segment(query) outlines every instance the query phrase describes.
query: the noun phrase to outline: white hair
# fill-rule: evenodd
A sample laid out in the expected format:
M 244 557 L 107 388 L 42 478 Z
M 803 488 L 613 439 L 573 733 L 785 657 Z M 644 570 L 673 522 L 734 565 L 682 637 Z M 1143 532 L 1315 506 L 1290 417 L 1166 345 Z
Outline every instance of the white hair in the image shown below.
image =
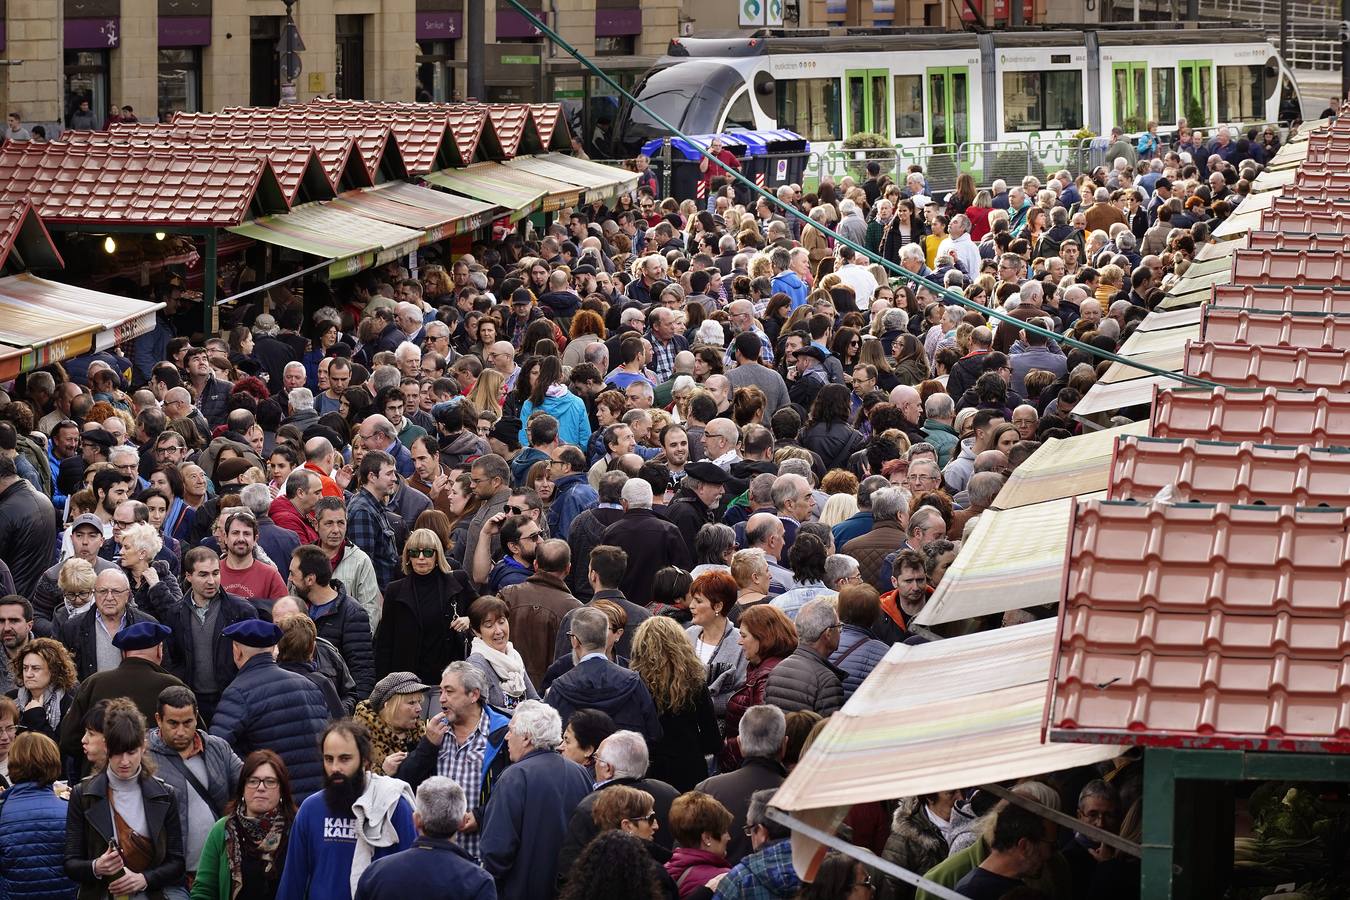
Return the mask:
M 289 403 L 293 411 L 300 411 L 314 408 L 314 400 L 312 392 L 307 387 L 300 387 L 291 390 L 287 395 Z
M 123 529 L 120 539 L 122 546 L 145 550 L 149 558 L 153 559 L 161 550 L 163 546 L 163 541 L 157 529 L 148 523 L 136 523 Z
M 559 713 L 551 706 L 536 700 L 525 700 L 515 708 L 510 724 L 510 730 L 529 741 L 534 749 L 552 750 L 560 745 L 562 738 L 562 725 Z
M 650 484 L 639 478 L 631 478 L 623 486 L 621 494 L 622 500 L 632 508 L 651 508 L 653 501 L 653 492 Z
M 404 341 L 394 350 L 396 358 L 401 359 L 412 356 L 421 357 L 421 349 L 415 344 L 408 341 Z
M 713 319 L 707 319 L 700 326 L 697 333 L 697 343 L 706 344 L 712 344 L 720 347 L 725 345 L 726 339 L 721 323 Z
M 620 730 L 612 733 L 601 741 L 595 756 L 615 769 L 614 778 L 641 778 L 645 776 L 649 766 L 650 757 L 645 738 L 639 733 L 629 730 Z

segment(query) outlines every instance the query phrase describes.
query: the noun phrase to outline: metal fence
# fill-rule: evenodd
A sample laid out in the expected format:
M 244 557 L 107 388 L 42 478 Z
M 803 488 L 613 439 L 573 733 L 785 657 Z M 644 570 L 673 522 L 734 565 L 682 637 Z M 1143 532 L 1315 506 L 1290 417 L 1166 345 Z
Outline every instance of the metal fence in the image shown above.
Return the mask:
M 1335 38 L 1319 38 L 1289 37 L 1288 42 L 1288 50 L 1285 62 L 1294 70 L 1339 72 L 1341 68 L 1341 42 Z
M 978 184 L 988 186 L 998 178 L 1015 185 L 1031 174 L 1042 181 L 1057 171 L 1067 170 L 1075 177 L 1105 162 L 1105 145 L 1091 140 L 1045 139 L 1029 141 L 1014 140 L 888 148 L 825 151 L 812 154 L 809 170 L 837 179 L 847 174 L 860 181 L 868 161 L 877 161 L 896 183 L 902 183 L 911 164 L 921 166 L 930 192 L 953 190 L 958 174 L 969 173 Z

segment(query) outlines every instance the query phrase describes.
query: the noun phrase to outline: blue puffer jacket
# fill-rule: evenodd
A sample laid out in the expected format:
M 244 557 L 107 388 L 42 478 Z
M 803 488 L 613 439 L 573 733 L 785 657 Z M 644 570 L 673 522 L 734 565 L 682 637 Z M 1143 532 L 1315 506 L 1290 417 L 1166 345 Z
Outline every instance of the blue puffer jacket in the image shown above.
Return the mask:
M 559 441 L 585 450 L 589 445 L 591 430 L 585 404 L 580 398 L 568 391 L 559 394 L 546 396 L 544 401 L 538 409 L 553 416 L 559 423 Z M 522 407 L 520 418 L 522 425 L 519 434 L 522 446 L 529 446 L 527 427 L 530 415 L 537 409 L 531 401 L 527 400 Z
M 847 673 L 843 683 L 845 700 L 851 697 L 865 679 L 884 657 L 890 648 L 885 643 L 872 637 L 871 633 L 855 625 L 846 624 L 842 627 L 838 648 L 830 657 L 830 662 Z
M 42 787 L 33 782 L 21 782 L 6 792 L 0 816 L 0 896 L 9 900 L 24 898 L 74 898 L 78 887 L 64 874 L 64 861 L 67 801 L 57 797 L 50 787 Z
M 241 759 L 254 750 L 267 748 L 276 752 L 286 764 L 297 802 L 322 788 L 323 771 L 317 740 L 328 720 L 328 711 L 322 691 L 309 678 L 280 668 L 270 654 L 262 653 L 247 660 L 220 698 L 209 732 L 229 743 Z

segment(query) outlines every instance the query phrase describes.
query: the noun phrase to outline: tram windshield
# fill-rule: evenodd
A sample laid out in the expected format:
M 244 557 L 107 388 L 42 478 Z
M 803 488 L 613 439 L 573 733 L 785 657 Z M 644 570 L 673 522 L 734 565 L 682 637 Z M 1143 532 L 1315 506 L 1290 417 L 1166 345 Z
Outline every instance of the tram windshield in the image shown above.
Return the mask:
M 648 73 L 632 93 L 659 116 L 686 133 L 698 134 L 709 133 L 717 129 L 718 118 L 731 94 L 745 83 L 741 74 L 725 64 L 710 61 L 690 60 L 655 69 Z M 630 103 L 625 103 L 616 132 L 615 156 L 626 157 L 636 155 L 644 143 L 654 138 L 667 136 L 668 132 L 649 114 Z

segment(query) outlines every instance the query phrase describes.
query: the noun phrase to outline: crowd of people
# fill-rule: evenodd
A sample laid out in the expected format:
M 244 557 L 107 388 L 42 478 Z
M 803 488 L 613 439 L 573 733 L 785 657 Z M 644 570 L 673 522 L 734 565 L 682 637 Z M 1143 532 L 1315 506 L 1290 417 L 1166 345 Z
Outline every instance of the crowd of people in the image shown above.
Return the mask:
M 717 166 L 709 166 L 705 204 L 653 197 L 654 178 L 610 206 L 599 201 L 457 256 L 423 256 L 415 273 L 395 262 L 334 285 L 315 280 L 270 290 L 267 309 L 241 307 L 222 333 L 204 335 L 177 279 L 153 287 L 164 307 L 153 330 L 131 343 L 20 375 L 0 403 L 0 747 L 0 892 L 27 897 L 382 898 L 412 891 L 477 898 L 849 898 L 914 896 L 911 886 L 831 853 L 808 885 L 799 882 L 772 792 L 895 643 L 942 639 L 913 624 L 1010 474 L 1045 442 L 1081 431 L 1073 412 L 1106 365 L 1089 350 L 1117 350 L 1249 188 L 1261 166 L 1222 131 L 1208 153 L 1160 148 L 1147 159 L 979 190 L 969 174 L 935 197 L 920 170 L 779 189 L 779 203 L 740 204 Z M 842 827 L 852 841 L 969 897 L 1135 897 L 1138 869 L 1105 846 L 975 790 L 855 806 Z M 1023 795 L 1130 838 L 1139 828 L 1139 765 L 1129 756 L 1109 769 L 1058 773 L 1016 785 Z M 915 286 L 826 234 L 826 227 L 924 280 Z M 1044 608 L 961 624 L 959 631 L 996 628 L 1052 614 Z

